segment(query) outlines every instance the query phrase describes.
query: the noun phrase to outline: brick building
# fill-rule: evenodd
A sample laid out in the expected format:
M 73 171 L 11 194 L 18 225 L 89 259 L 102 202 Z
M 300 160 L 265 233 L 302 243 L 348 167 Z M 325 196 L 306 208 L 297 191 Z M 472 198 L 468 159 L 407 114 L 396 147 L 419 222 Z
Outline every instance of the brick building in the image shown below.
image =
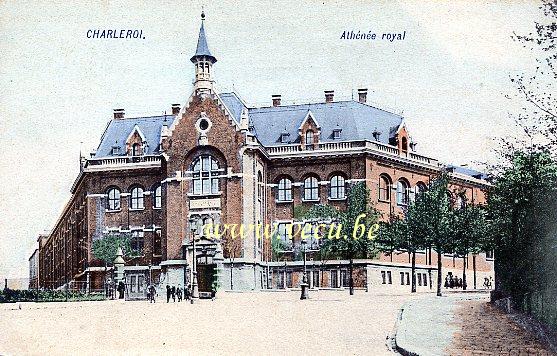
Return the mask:
M 307 207 L 320 203 L 345 209 L 347 191 L 354 182 L 365 182 L 370 189 L 373 202 L 386 219 L 391 214 L 399 214 L 429 181 L 442 171 L 449 169 L 453 194 L 475 203 L 484 203 L 487 183 L 479 172 L 441 165 L 436 159 L 418 154 L 403 117 L 367 104 L 367 89 L 358 89 L 358 100 L 335 102 L 334 91 L 325 91 L 324 102 L 299 105 L 282 105 L 280 95 L 273 96 L 269 107 L 249 108 L 236 93 L 219 93 L 214 87 L 212 66 L 218 61 L 209 50 L 202 21 L 196 51 L 191 60 L 195 69 L 194 89 L 186 103 L 172 105 L 172 115 L 127 118 L 123 109 L 117 109 L 107 126 L 96 151 L 81 161 L 81 170 L 72 187 L 72 196 L 49 235 L 39 240 L 40 286 L 47 288 L 57 288 L 68 283 L 91 289 L 101 289 L 107 268 L 91 253 L 92 242 L 110 233 L 129 234 L 135 254 L 126 255 L 125 273 L 130 293 L 142 294 L 149 279 L 164 284 L 183 285 L 191 280 L 192 256 L 196 256 L 200 290 L 208 290 L 213 276 L 218 276 L 222 288 L 230 289 L 290 288 L 299 285 L 302 263 L 296 257 L 300 248 L 300 239 L 290 241 L 284 230 L 285 224 L 292 223 L 296 207 Z M 409 256 L 402 253 L 355 261 L 354 280 L 358 287 L 399 288 L 409 283 Z M 272 258 L 270 242 L 249 232 L 244 239 L 231 239 L 230 232 L 217 240 L 204 237 L 202 226 L 208 223 L 233 224 L 278 224 L 278 234 L 286 247 L 279 258 Z M 311 286 L 339 288 L 347 285 L 347 261 L 319 259 L 319 241 L 309 240 L 307 247 L 310 251 L 308 265 Z M 428 289 L 435 284 L 435 252 L 423 251 L 417 255 L 419 288 Z M 482 253 L 474 258 L 480 277 L 493 273 L 492 261 Z M 444 266 L 455 273 L 462 268 L 463 259 L 444 255 Z M 199 237 L 194 253 L 192 235 Z

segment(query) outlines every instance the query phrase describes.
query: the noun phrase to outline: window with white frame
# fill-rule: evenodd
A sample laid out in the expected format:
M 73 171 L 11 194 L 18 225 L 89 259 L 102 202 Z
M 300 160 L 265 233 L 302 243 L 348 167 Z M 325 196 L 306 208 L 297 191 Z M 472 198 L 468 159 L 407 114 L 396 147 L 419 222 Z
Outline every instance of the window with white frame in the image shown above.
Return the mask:
M 292 199 L 292 181 L 288 178 L 281 178 L 278 184 L 278 198 L 277 200 L 282 202 L 287 201 L 291 201 Z
M 201 156 L 194 161 L 191 166 L 192 176 L 192 193 L 196 195 L 217 194 L 219 190 L 219 168 L 218 161 L 211 156 L 205 155 L 206 156 Z
M 345 194 L 345 181 L 344 177 L 339 175 L 336 175 L 331 178 L 330 183 L 330 188 L 329 197 L 332 199 L 343 199 L 346 197 Z
M 397 204 L 400 205 L 408 205 L 410 200 L 409 188 L 409 184 L 404 180 L 400 179 L 397 183 Z
M 303 193 L 304 191 L 303 198 L 305 200 L 317 200 L 319 199 L 318 188 L 318 181 L 316 177 L 308 177 L 304 180 L 303 189 Z
M 131 188 L 130 195 L 130 209 L 134 210 L 135 209 L 143 209 L 144 207 L 144 199 L 143 188 L 138 186 Z
M 121 207 L 120 203 L 121 193 L 119 189 L 114 187 L 113 187 L 108 190 L 107 195 L 107 206 L 108 210 L 119 210 Z
M 160 185 L 157 185 L 154 190 L 153 201 L 153 207 L 156 208 L 161 208 L 162 204 L 162 189 Z
M 141 255 L 143 251 L 144 245 L 144 232 L 141 230 L 134 230 L 132 232 L 130 244 L 133 252 L 135 254 Z
M 317 224 L 308 222 L 306 222 L 303 226 L 303 231 L 306 242 L 306 248 L 309 249 L 318 249 L 319 247 L 319 240 L 315 236 L 316 233 L 318 233 L 318 228 Z
M 313 130 L 307 130 L 305 136 L 305 140 L 306 148 L 309 149 L 313 148 L 314 138 L 314 134 Z

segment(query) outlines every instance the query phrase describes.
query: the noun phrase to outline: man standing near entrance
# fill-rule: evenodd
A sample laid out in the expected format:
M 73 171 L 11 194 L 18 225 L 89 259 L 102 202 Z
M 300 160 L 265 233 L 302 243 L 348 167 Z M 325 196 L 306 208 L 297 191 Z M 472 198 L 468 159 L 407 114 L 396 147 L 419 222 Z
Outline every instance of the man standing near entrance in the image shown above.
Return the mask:
M 166 290 L 167 302 L 168 304 L 171 296 L 171 289 L 169 285 L 166 285 Z

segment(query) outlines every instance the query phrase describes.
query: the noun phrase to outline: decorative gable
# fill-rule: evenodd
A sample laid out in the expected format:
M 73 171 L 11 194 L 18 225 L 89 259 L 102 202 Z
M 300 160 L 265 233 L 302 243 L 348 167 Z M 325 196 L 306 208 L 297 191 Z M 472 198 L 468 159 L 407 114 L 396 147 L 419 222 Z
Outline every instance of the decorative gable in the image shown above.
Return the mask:
M 136 124 L 133 129 L 128 136 L 126 140 L 126 151 L 128 155 L 135 156 L 143 155 L 147 153 L 147 141 L 145 136 L 142 132 L 137 124 Z

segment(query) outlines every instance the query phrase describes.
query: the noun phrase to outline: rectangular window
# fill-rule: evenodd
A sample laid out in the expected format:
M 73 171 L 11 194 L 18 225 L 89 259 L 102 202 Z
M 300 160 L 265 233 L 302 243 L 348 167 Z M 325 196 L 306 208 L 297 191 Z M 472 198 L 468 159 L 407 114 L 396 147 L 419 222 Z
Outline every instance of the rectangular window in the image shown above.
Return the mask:
M 330 286 L 333 288 L 337 288 L 339 287 L 338 280 L 338 272 L 337 270 L 334 270 L 330 271 L 330 277 L 331 277 L 330 281 Z
M 144 232 L 141 230 L 134 230 L 133 232 L 132 230 L 131 243 L 131 248 L 134 254 L 139 255 L 143 254 L 144 242 Z
M 409 272 L 407 272 L 405 273 L 406 277 L 406 284 L 409 285 L 410 285 L 410 276 Z
M 392 284 L 392 276 L 391 271 L 387 271 L 387 274 L 388 284 Z
M 421 286 L 422 284 L 422 274 L 418 273 L 417 276 L 417 280 L 418 286 Z
M 279 289 L 284 289 L 285 287 L 285 273 L 284 271 L 280 271 L 278 274 L 278 278 L 277 287 Z
M 349 274 L 347 270 L 341 270 L 341 275 L 342 287 L 349 287 L 350 285 L 349 278 Z
M 277 226 L 277 233 L 279 238 L 281 242 L 285 245 L 284 248 L 288 250 L 292 249 L 292 240 L 289 231 L 291 224 L 292 223 L 279 223 Z
M 428 285 L 427 278 L 427 274 L 424 273 L 423 276 L 423 285 L 426 286 Z
M 382 284 L 386 284 L 386 273 L 385 271 L 381 271 L 382 283 Z
M 313 271 L 313 287 L 319 287 L 320 285 L 320 275 L 319 271 Z
M 400 272 L 400 284 L 402 285 L 406 284 L 404 282 L 404 272 Z
M 287 288 L 292 288 L 293 284 L 292 275 L 292 271 L 287 271 L 286 274 L 286 278 Z
M 494 257 L 494 251 L 492 250 L 487 251 L 485 252 L 486 256 L 486 259 L 493 259 Z

